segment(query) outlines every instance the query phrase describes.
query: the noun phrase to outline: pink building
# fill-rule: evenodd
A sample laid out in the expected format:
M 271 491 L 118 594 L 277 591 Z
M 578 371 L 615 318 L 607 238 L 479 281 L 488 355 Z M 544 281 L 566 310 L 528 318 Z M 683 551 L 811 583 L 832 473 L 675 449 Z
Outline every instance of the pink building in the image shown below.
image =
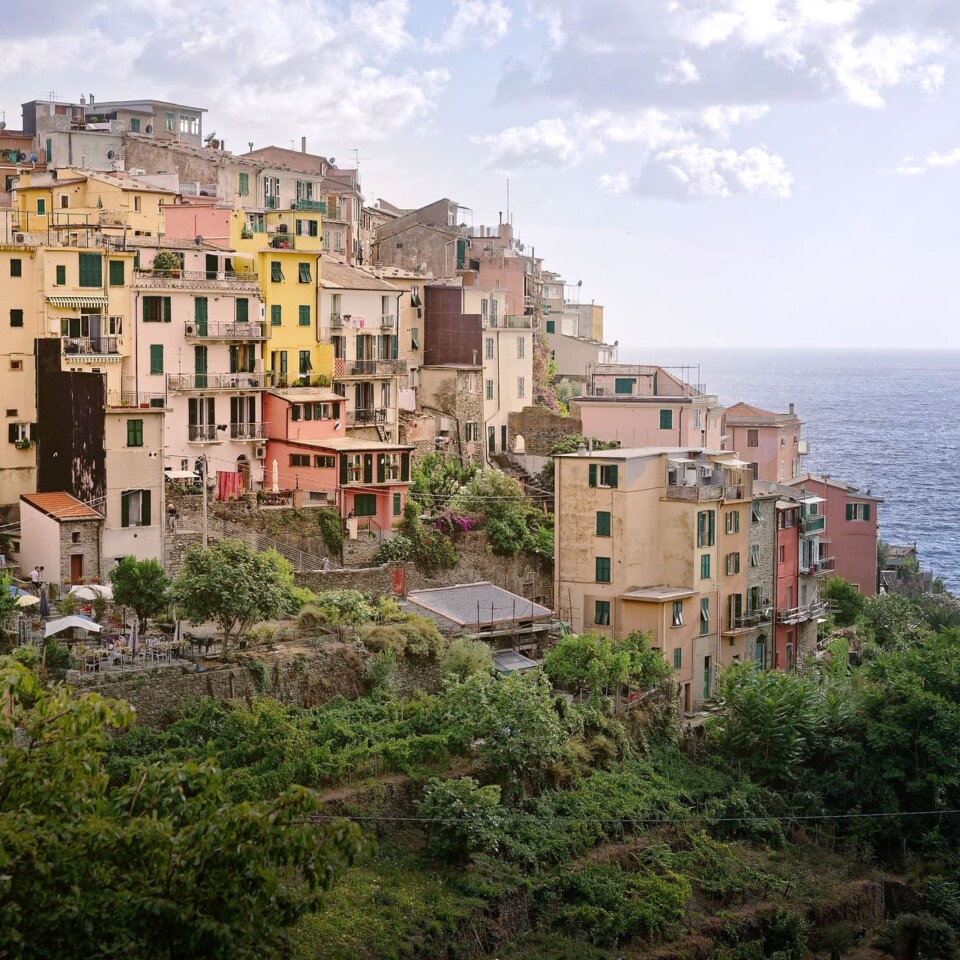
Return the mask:
M 794 404 L 790 403 L 788 413 L 776 413 L 741 402 L 726 409 L 724 420 L 725 448 L 736 451 L 743 459 L 753 465 L 755 478 L 772 482 L 786 483 L 799 476 L 801 471 L 801 457 L 808 453 L 808 443 L 801 438 L 801 422 L 794 412 Z
M 347 436 L 343 419 L 345 398 L 326 388 L 312 387 L 295 387 L 268 391 L 264 396 L 264 417 L 267 436 L 265 487 L 270 488 L 276 473 L 276 485 L 282 489 L 304 490 L 304 503 L 335 508 L 342 517 L 370 518 L 381 530 L 389 531 L 402 516 L 410 480 L 410 446 Z
M 624 448 L 682 446 L 721 449 L 723 409 L 715 396 L 709 396 L 657 365 L 603 364 L 596 367 L 588 382 L 588 395 L 571 399 L 571 412 L 582 420 L 584 435 L 617 442 Z
M 789 485 L 800 489 L 803 493 L 823 497 L 822 511 L 826 519 L 826 529 L 829 533 L 830 551 L 834 558 L 834 572 L 851 583 L 865 596 L 874 596 L 877 591 L 878 506 L 884 500 L 869 493 L 863 494 L 855 486 L 823 476 L 805 473 L 790 481 Z

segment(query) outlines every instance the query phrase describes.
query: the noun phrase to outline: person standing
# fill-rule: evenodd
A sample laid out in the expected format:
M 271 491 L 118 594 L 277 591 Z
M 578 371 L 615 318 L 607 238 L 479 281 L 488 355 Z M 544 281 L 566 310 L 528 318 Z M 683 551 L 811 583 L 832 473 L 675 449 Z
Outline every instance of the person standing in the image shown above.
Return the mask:
M 29 575 L 32 587 L 39 597 L 40 581 L 40 570 L 38 565 L 35 566 Z

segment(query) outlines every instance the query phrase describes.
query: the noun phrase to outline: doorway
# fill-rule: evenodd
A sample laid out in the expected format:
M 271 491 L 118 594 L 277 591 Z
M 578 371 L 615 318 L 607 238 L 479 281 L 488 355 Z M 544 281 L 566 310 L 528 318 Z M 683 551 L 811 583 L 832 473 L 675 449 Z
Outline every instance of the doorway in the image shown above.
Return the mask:
M 704 658 L 704 683 L 703 696 L 704 700 L 710 699 L 712 695 L 713 672 L 712 667 L 712 657 L 708 656 Z
M 84 556 L 80 554 L 78 555 L 71 555 L 70 560 L 70 574 L 71 580 L 75 582 L 81 580 L 84 576 Z

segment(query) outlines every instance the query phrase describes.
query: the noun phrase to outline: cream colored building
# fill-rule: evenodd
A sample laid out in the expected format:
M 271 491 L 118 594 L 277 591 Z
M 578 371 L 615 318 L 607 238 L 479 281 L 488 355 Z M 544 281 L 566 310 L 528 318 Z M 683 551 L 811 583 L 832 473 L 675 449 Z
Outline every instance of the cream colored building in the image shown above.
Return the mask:
M 560 616 L 571 623 L 574 632 L 594 632 L 619 637 L 636 630 L 648 632 L 675 672 L 684 711 L 695 710 L 714 693 L 718 668 L 751 653 L 744 646 L 752 478 L 749 468 L 732 453 L 690 448 L 636 448 L 556 457 L 555 600 Z

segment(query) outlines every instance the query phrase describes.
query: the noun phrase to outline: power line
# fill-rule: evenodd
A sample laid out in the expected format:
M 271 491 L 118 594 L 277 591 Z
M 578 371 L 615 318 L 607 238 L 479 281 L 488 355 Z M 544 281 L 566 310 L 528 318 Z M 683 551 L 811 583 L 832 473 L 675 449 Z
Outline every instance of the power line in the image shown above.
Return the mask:
M 760 816 L 714 817 L 704 814 L 693 817 L 677 818 L 589 818 L 530 816 L 522 815 L 497 817 L 501 822 L 523 824 L 576 824 L 634 826 L 638 825 L 657 826 L 692 825 L 707 822 L 712 824 L 731 823 L 779 823 L 906 818 L 907 817 L 948 816 L 960 814 L 960 809 L 834 814 L 809 814 Z M 316 814 L 308 818 L 313 821 L 349 820 L 359 822 L 438 823 L 460 823 L 485 822 L 485 818 L 461 817 L 430 817 L 363 815 L 332 815 Z

